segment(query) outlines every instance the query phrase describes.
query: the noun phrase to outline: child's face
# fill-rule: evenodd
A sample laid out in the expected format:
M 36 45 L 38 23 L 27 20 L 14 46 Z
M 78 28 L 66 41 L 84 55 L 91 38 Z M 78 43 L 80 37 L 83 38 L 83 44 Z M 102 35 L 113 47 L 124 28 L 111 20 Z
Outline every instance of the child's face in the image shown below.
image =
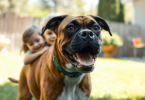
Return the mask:
M 53 44 L 56 37 L 56 34 L 52 31 L 48 29 L 43 33 L 45 34 L 43 34 L 45 39 L 48 44 L 52 45 Z
M 45 45 L 45 43 L 43 38 L 39 33 L 35 33 L 35 31 L 29 38 L 26 44 L 28 47 L 32 52 L 36 52 L 42 49 Z

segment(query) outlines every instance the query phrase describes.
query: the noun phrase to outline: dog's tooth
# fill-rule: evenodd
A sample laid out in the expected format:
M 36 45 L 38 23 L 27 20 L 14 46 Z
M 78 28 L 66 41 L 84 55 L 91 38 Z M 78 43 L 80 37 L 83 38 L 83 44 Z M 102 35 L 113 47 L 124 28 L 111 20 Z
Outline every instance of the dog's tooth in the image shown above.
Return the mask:
M 92 60 L 93 59 L 93 55 L 91 55 Z
M 73 55 L 74 59 L 76 59 L 75 55 Z
M 74 59 L 75 57 L 75 55 L 73 54 Z
M 79 62 L 79 67 L 81 67 L 81 64 Z
M 93 60 L 94 55 L 92 54 L 90 54 L 90 55 Z
M 73 55 L 74 58 L 77 59 L 76 55 Z

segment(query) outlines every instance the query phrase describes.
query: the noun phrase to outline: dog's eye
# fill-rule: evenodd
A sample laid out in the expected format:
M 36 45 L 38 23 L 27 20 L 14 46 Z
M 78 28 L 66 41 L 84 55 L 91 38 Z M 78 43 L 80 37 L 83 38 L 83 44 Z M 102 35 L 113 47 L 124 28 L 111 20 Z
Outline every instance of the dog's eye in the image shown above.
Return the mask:
M 66 29 L 69 31 L 73 31 L 74 29 L 75 28 L 71 26 Z
M 99 29 L 99 27 L 95 26 L 94 29 L 96 31 L 100 30 Z

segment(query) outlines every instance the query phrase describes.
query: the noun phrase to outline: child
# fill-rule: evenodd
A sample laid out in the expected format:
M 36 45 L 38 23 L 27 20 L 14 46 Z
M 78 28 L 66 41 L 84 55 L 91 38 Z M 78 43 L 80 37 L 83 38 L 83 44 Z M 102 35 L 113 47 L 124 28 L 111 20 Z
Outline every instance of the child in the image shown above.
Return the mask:
M 56 37 L 56 34 L 52 31 L 48 29 L 43 33 L 45 34 L 42 35 L 46 42 L 45 43 L 46 46 L 51 46 L 53 44 Z M 40 23 L 41 28 L 42 28 L 46 25 L 49 20 L 59 14 L 56 13 L 56 14 L 51 13 L 53 14 L 50 14 L 43 18 L 42 19 Z
M 29 49 L 30 45 L 29 47 L 28 45 L 29 51 L 27 48 L 27 53 L 25 50 L 26 54 L 24 58 L 24 64 L 30 64 L 31 63 L 37 58 L 41 55 L 47 50 L 48 50 L 48 46 L 49 46 L 53 45 L 56 35 L 54 32 L 48 29 L 43 33 L 45 34 L 42 35 L 45 40 L 45 45 L 44 43 L 45 47 L 41 50 L 41 47 L 40 49 L 35 52 L 37 53 L 34 53 L 31 49 L 30 47 Z M 41 27 L 43 28 L 46 24 L 50 18 L 54 17 L 56 15 L 51 15 L 53 14 L 49 15 L 43 18 L 41 22 Z M 40 34 L 40 29 L 39 31 L 39 36 Z M 30 39 L 32 42 L 31 36 Z M 32 36 L 32 38 L 34 37 L 36 36 Z M 36 30 L 38 30 L 37 28 Z M 33 31 L 35 31 L 34 29 Z
M 23 51 L 25 52 L 24 63 L 24 64 L 28 64 L 32 62 L 41 55 L 49 48 L 47 47 L 45 47 L 45 42 L 42 36 L 41 35 L 41 31 L 37 26 L 33 25 L 29 27 L 24 31 L 22 38 L 23 46 L 22 44 L 21 52 Z

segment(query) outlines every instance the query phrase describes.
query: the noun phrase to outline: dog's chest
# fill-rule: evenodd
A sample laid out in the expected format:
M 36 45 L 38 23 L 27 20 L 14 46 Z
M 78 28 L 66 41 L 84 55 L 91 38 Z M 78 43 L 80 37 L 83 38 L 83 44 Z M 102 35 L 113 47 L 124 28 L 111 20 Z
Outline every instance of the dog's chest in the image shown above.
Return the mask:
M 73 78 L 68 78 L 70 77 L 66 76 L 64 81 L 65 85 L 64 89 L 63 87 L 63 93 L 62 91 L 61 96 L 58 97 L 57 100 L 84 100 L 88 99 L 85 97 L 85 93 L 79 88 L 79 84 L 83 78 L 84 76 L 84 74 L 81 75 L 81 76 Z

